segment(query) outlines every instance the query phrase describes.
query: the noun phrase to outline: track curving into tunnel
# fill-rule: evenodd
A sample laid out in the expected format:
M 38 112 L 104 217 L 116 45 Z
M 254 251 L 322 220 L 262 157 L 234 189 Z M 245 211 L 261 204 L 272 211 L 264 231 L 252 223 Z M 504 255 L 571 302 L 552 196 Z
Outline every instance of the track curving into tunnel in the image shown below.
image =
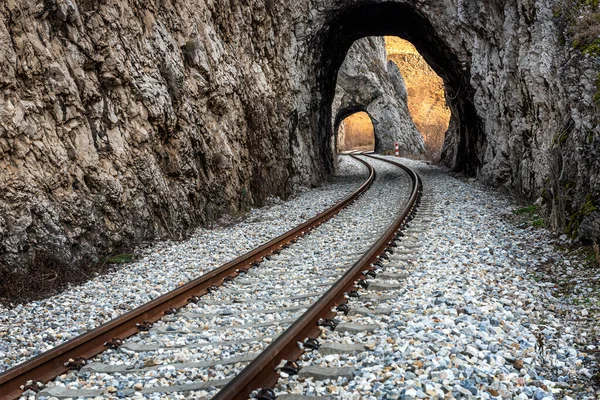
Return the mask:
M 277 376 L 273 367 L 284 358 L 289 360 L 303 351 L 295 345 L 319 329 L 316 323 L 331 324 L 332 308 L 343 304 L 347 296 L 352 296 L 357 281 L 362 281 L 384 251 L 390 251 L 394 238 L 415 209 L 420 190 L 419 178 L 407 168 L 361 157 L 360 161 L 370 170 L 369 177 L 357 191 L 337 205 L 278 238 L 223 266 L 127 314 L 8 371 L 0 377 L 3 398 L 17 398 L 24 389 L 40 389 L 37 397 L 89 397 L 104 396 L 126 397 L 136 394 L 172 398 L 184 393 L 221 398 L 243 398 L 253 390 L 275 382 Z M 58 379 L 46 385 L 35 385 L 36 381 L 49 381 L 59 375 Z

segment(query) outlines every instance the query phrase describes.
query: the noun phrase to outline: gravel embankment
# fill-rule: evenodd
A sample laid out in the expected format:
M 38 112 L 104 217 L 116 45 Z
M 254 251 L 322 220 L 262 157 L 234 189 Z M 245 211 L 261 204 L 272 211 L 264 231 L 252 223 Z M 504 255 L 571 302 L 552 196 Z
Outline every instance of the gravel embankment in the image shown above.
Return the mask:
M 276 392 L 346 399 L 536 399 L 599 399 L 600 393 L 597 380 L 598 332 L 598 275 L 590 282 L 581 282 L 580 301 L 587 296 L 596 296 L 586 307 L 574 306 L 572 298 L 560 298 L 558 289 L 553 282 L 537 282 L 534 272 L 547 263 L 574 264 L 547 231 L 530 227 L 519 228 L 509 220 L 517 206 L 506 198 L 475 183 L 456 179 L 440 169 L 415 162 L 405 161 L 420 172 L 424 179 L 427 206 L 403 242 L 420 245 L 411 256 L 395 254 L 384 270 L 388 278 L 374 280 L 361 298 L 350 302 L 351 309 L 363 309 L 355 315 L 339 316 L 339 320 L 371 328 L 356 335 L 323 329 L 322 342 L 330 344 L 354 344 L 363 349 L 357 352 L 336 354 L 306 353 L 299 363 L 308 371 L 311 367 L 354 368 L 351 376 L 319 380 L 307 375 L 280 378 Z
M 121 267 L 114 272 L 96 278 L 84 284 L 47 299 L 9 308 L 0 305 L 0 372 L 54 347 L 175 288 L 213 269 L 294 227 L 346 197 L 366 179 L 366 168 L 344 155 L 340 160 L 339 172 L 332 182 L 314 190 L 306 191 L 286 202 L 275 200 L 273 205 L 251 211 L 242 222 L 231 226 L 212 229 L 199 229 L 190 239 L 183 242 L 163 242 L 146 249 L 138 261 Z

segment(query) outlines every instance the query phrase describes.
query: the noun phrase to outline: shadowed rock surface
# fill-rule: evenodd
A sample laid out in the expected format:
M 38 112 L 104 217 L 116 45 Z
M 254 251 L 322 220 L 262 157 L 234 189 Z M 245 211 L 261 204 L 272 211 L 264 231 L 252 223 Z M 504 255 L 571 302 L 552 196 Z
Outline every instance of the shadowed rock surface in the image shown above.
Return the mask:
M 569 184 L 569 210 L 581 211 L 588 198 L 595 203 L 600 196 L 599 113 L 593 101 L 599 69 L 598 57 L 584 55 L 561 36 L 568 30 L 553 13 L 553 0 L 470 1 L 373 1 L 300 0 L 296 2 L 254 0 L 247 2 L 190 0 L 184 1 L 99 1 L 47 0 L 43 2 L 7 0 L 0 7 L 0 265 L 25 267 L 40 250 L 67 263 L 156 238 L 181 238 L 194 227 L 226 211 L 233 212 L 261 203 L 269 195 L 287 196 L 299 185 L 317 185 L 333 168 L 331 109 L 337 73 L 353 41 L 369 35 L 396 35 L 411 41 L 444 81 L 452 118 L 442 158 L 453 169 L 476 175 L 485 182 L 515 190 L 534 200 L 548 183 L 552 165 L 560 166 L 560 185 Z M 590 236 L 598 235 L 592 212 L 579 215 Z
M 332 115 L 334 123 L 334 132 L 345 117 L 357 111 L 363 111 L 369 114 L 373 124 L 375 139 L 375 150 L 381 152 L 389 152 L 394 150 L 394 146 L 397 142 L 405 153 L 418 155 L 424 151 L 423 138 L 412 121 L 407 104 L 407 93 L 403 78 L 396 64 L 387 61 L 384 37 L 368 37 L 356 41 L 349 50 L 337 76 L 337 86 L 332 108 Z

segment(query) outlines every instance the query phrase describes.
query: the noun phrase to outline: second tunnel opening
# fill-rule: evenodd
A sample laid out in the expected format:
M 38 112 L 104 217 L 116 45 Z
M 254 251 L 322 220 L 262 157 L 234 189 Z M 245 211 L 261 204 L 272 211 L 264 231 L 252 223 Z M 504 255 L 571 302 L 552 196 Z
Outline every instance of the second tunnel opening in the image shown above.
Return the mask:
M 339 152 L 350 151 L 374 151 L 375 147 L 374 127 L 370 116 L 365 112 L 361 111 L 350 115 L 343 120 L 339 125 L 337 136 L 337 148 Z

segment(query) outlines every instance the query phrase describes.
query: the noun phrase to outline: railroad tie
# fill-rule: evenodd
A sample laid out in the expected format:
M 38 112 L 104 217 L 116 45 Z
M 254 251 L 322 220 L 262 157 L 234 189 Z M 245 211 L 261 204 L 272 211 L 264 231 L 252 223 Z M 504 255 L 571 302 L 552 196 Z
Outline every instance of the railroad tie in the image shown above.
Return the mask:
M 70 389 L 62 387 L 48 387 L 39 392 L 36 397 L 55 398 L 59 399 L 76 398 L 92 398 L 99 397 L 103 396 L 105 391 L 101 389 Z
M 323 343 L 319 348 L 319 353 L 323 355 L 329 355 L 333 354 L 342 355 L 351 355 L 355 356 L 363 352 L 367 351 L 366 347 L 361 344 L 349 344 L 327 343 Z
M 382 308 L 372 309 L 361 307 L 357 307 L 350 309 L 350 310 L 348 314 L 350 316 L 363 315 L 367 316 L 372 315 L 390 315 L 392 312 L 392 310 L 388 308 Z
M 235 325 L 213 326 L 209 330 L 215 331 L 238 330 L 243 330 L 251 328 L 256 328 L 275 325 L 281 325 L 290 324 L 296 321 L 295 317 L 294 318 L 286 319 L 276 320 L 265 322 L 253 324 L 241 325 Z M 161 327 L 152 328 L 152 331 L 166 334 L 170 334 L 203 333 L 207 331 L 203 328 L 192 329 L 188 331 L 184 331 L 176 329 L 169 328 L 168 326 L 159 326 Z
M 336 332 L 341 333 L 346 333 L 355 334 L 359 333 L 372 332 L 377 330 L 380 328 L 379 325 L 373 324 L 364 325 L 351 323 L 341 323 L 335 328 Z
M 222 347 L 249 343 L 274 340 L 279 335 L 268 335 L 264 336 L 259 336 L 251 338 L 234 340 L 220 341 L 201 343 L 184 343 L 177 345 L 166 347 L 161 344 L 150 344 L 126 343 L 120 347 L 121 351 L 138 352 L 153 352 L 161 350 L 165 351 L 174 350 L 182 348 L 198 348 L 218 346 Z
M 207 368 L 219 365 L 228 365 L 242 363 L 247 363 L 253 360 L 259 353 L 248 353 L 241 356 L 207 361 L 184 363 L 162 364 L 139 368 L 134 368 L 130 365 L 109 365 L 101 363 L 91 363 L 82 368 L 80 372 L 90 372 L 110 374 L 118 373 L 123 374 L 141 373 L 167 367 L 167 366 L 176 368 L 174 369 L 198 368 Z
M 161 386 L 146 388 L 142 389 L 139 393 L 146 394 L 151 394 L 158 393 L 162 394 L 197 391 L 205 389 L 216 388 L 220 388 L 226 385 L 231 379 L 213 380 L 212 381 L 179 385 Z M 37 394 L 37 398 L 41 397 L 61 399 L 80 398 L 91 398 L 102 397 L 106 395 L 105 390 L 99 389 L 70 389 L 62 387 L 48 387 Z M 129 388 L 122 393 L 129 397 L 138 391 Z
M 291 296 L 274 298 L 266 299 L 253 299 L 252 301 L 255 303 L 265 303 L 285 301 L 305 299 L 315 297 L 322 295 L 322 292 L 311 292 L 306 294 Z M 246 302 L 243 300 L 238 301 L 235 299 L 230 301 L 226 300 L 222 301 L 215 301 L 207 299 L 208 300 L 202 300 L 197 304 L 214 305 L 229 305 L 242 303 Z
M 409 275 L 410 274 L 404 273 L 403 273 L 381 272 L 383 273 L 381 273 L 377 275 L 377 279 L 382 280 L 391 280 L 402 281 L 408 279 Z
M 236 316 L 252 314 L 273 314 L 278 313 L 284 311 L 296 311 L 308 309 L 309 305 L 297 305 L 299 306 L 284 307 L 269 309 L 246 310 L 238 312 L 231 312 L 223 311 L 215 313 L 206 313 L 184 312 L 180 313 L 180 316 L 191 319 L 195 319 L 218 316 Z
M 406 286 L 405 284 L 401 282 L 397 283 L 393 283 L 377 281 L 372 281 L 369 286 L 368 290 L 371 291 L 375 291 L 379 292 L 395 290 L 402 289 Z
M 349 381 L 353 379 L 354 372 L 354 368 L 350 367 L 332 368 L 327 367 L 305 366 L 298 372 L 298 377 L 306 379 L 308 378 L 312 378 L 316 381 L 323 381 L 328 379 L 336 382 L 339 378 L 344 378 Z

